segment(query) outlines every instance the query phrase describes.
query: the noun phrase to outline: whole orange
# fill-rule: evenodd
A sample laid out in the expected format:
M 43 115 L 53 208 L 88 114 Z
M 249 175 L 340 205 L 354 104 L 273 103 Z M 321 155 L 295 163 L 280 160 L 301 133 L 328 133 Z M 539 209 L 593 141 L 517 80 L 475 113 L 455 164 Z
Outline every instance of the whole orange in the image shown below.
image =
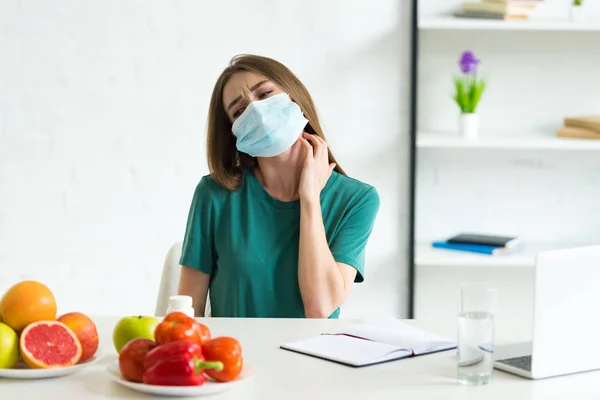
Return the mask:
M 31 323 L 44 320 L 55 320 L 57 309 L 55 298 L 51 290 L 45 285 L 39 282 L 31 280 L 27 280 L 18 283 L 9 288 L 0 300 L 0 321 L 8 325 L 13 329 L 18 332 L 22 331 L 25 327 Z
M 90 318 L 84 314 L 79 312 L 70 312 L 59 317 L 58 321 L 62 322 L 72 330 L 80 341 L 82 348 L 82 354 L 79 362 L 83 362 L 89 359 L 96 353 L 99 344 L 99 340 L 96 326 Z

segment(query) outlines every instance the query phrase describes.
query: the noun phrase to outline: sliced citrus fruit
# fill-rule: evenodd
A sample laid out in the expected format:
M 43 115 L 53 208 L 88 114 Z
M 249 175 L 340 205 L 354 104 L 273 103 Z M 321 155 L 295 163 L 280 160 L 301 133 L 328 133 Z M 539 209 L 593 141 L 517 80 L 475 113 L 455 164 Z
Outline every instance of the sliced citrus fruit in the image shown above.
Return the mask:
M 63 323 L 56 321 L 39 321 L 30 324 L 22 331 L 20 338 L 20 347 L 21 355 L 26 364 L 31 368 L 56 368 L 70 366 L 76 364 L 80 360 L 82 353 L 82 347 L 80 342 L 74 332 Z

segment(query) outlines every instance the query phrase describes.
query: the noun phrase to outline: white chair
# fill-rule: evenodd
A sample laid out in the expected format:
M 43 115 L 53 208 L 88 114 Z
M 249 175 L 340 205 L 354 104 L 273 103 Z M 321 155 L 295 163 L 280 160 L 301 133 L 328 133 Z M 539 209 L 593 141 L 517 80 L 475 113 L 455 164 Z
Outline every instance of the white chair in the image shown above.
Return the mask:
M 155 310 L 155 316 L 165 316 L 169 303 L 169 297 L 178 294 L 178 288 L 180 276 L 181 266 L 179 262 L 182 250 L 182 242 L 177 242 L 169 249 L 164 262 L 160 284 L 157 299 Z M 205 311 L 205 316 L 210 316 L 210 298 L 207 296 Z

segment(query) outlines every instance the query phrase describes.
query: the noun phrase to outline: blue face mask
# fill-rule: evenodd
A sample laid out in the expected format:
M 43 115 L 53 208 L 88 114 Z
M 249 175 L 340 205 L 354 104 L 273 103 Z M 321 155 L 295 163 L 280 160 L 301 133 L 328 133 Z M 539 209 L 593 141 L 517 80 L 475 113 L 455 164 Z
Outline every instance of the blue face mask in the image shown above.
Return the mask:
M 251 102 L 246 108 L 240 117 L 233 123 L 232 130 L 237 139 L 236 146 L 239 151 L 254 157 L 272 157 L 280 154 L 289 149 L 299 137 L 308 123 L 299 106 L 291 100 L 288 94 L 282 93 L 263 100 Z

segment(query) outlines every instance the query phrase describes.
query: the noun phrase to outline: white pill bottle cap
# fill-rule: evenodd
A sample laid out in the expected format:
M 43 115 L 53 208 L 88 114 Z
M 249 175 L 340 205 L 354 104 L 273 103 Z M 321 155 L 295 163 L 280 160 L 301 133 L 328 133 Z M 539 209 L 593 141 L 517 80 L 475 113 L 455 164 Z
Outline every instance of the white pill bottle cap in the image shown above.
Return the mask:
M 191 296 L 181 295 L 173 295 L 175 296 L 170 296 L 169 301 L 169 306 L 174 309 L 180 309 L 190 307 L 192 307 L 192 298 Z
M 181 295 L 174 295 L 169 297 L 169 306 L 166 314 L 173 312 L 179 311 L 184 313 L 193 318 L 194 316 L 194 310 L 192 306 L 193 300 L 191 296 Z

